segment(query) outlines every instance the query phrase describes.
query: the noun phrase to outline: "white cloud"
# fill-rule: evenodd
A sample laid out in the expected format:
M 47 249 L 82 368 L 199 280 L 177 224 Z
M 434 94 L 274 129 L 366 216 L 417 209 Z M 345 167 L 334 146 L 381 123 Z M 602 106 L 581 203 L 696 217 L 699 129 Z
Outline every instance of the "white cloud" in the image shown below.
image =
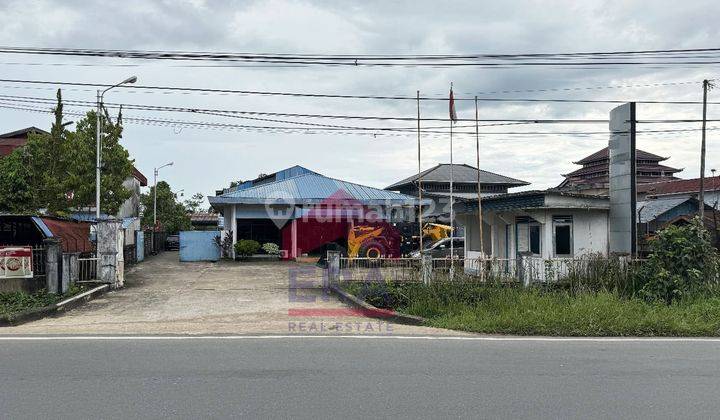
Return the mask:
M 314 1 L 151 1 L 99 2 L 47 0 L 41 1 L 7 1 L 0 4 L 0 44 L 29 46 L 313 53 L 513 53 L 713 47 L 720 27 L 714 22 L 720 6 L 711 0 L 691 3 L 625 1 L 591 2 L 561 1 L 456 2 L 451 6 L 429 1 L 371 1 L 354 3 Z M 179 67 L 180 63 L 135 62 L 137 67 L 28 66 L 2 63 L 21 62 L 65 64 L 83 62 L 115 64 L 127 61 L 70 59 L 61 57 L 5 56 L 0 57 L 0 70 L 5 78 L 106 82 L 137 74 L 141 84 L 305 92 L 371 94 L 433 95 L 444 97 L 452 80 L 459 95 L 471 96 L 479 92 L 636 84 L 693 80 L 716 76 L 714 67 L 691 69 L 618 68 L 585 70 L 524 68 L 520 69 L 315 68 Z M 245 179 L 298 163 L 337 178 L 383 187 L 416 171 L 416 140 L 413 132 L 401 137 L 331 135 L 273 134 L 242 131 L 184 129 L 177 134 L 171 127 L 127 124 L 124 141 L 142 171 L 150 175 L 154 166 L 173 159 L 177 165 L 163 173 L 175 188 L 210 193 L 235 179 Z M 575 166 L 570 163 L 606 145 L 602 136 L 589 138 L 564 135 L 519 139 L 513 136 L 483 136 L 483 168 L 532 182 L 535 189 L 554 186 Z M 107 101 L 175 106 L 328 114 L 415 116 L 415 101 L 342 100 L 224 95 L 164 94 L 113 90 Z M 641 88 L 485 94 L 481 96 L 610 99 L 700 99 L 699 84 Z M 606 118 L 613 104 L 555 104 L 481 103 L 482 118 Z M 673 135 L 639 135 L 639 147 L 671 157 L 667 164 L 684 168 L 686 178 L 698 174 L 699 134 L 695 132 Z M 0 133 L 29 125 L 49 126 L 50 116 L 0 109 Z M 700 116 L 698 106 L 639 105 L 640 119 Z M 423 137 L 423 168 L 449 160 L 446 135 Z M 252 124 L 263 122 L 186 114 L 152 113 L 128 110 L 125 115 Z M 606 131 L 606 125 L 535 125 L 524 129 L 540 131 Z M 457 139 L 455 161 L 475 164 L 473 136 Z M 0 82 L 0 94 L 52 97 L 52 90 L 22 89 Z M 720 150 L 714 130 L 708 136 L 708 167 L 720 166 Z M 423 102 L 422 116 L 447 116 L 447 102 Z M 381 121 L 315 120 L 311 122 L 382 127 Z M 94 100 L 93 90 L 65 90 L 67 99 Z M 471 102 L 458 104 L 461 115 L 474 115 Z M 395 126 L 414 126 L 414 122 L 398 122 Z M 511 131 L 506 126 L 486 131 Z

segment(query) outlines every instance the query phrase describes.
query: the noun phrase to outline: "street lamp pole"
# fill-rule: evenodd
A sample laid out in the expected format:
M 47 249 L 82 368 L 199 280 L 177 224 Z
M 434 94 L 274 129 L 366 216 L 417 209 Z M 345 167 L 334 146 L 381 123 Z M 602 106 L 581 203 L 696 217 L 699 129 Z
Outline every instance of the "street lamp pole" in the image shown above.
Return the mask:
M 102 90 L 98 89 L 96 99 L 97 103 L 96 118 L 96 201 L 95 205 L 96 209 L 96 220 L 100 220 L 100 188 L 101 166 L 101 117 L 103 97 L 106 92 L 115 87 L 125 84 L 131 84 L 137 81 L 137 76 L 132 76 L 119 83 Z

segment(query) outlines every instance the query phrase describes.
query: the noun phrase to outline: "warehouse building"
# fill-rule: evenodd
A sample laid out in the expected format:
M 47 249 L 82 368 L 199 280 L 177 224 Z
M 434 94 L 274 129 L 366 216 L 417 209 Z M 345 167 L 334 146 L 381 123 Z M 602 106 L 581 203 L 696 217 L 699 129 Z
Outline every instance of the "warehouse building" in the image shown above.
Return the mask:
M 416 208 L 419 204 L 418 199 L 408 195 L 357 184 L 329 177 L 299 166 L 289 168 L 242 183 L 235 187 L 220 191 L 213 197 L 208 197 L 209 202 L 216 211 L 222 214 L 226 234 L 231 234 L 235 244 L 239 239 L 253 239 L 261 244 L 272 243 L 279 245 L 284 258 L 291 259 L 306 254 L 322 254 L 329 244 L 343 244 L 351 227 L 356 224 L 378 221 L 411 221 L 415 219 Z

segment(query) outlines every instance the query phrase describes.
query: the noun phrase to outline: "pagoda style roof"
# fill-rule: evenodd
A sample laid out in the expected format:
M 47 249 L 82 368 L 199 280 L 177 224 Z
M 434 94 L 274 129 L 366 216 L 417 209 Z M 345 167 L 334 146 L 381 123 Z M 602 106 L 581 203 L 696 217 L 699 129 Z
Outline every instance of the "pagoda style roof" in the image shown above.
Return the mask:
M 472 166 L 465 164 L 453 164 L 453 182 L 458 184 L 465 183 L 477 183 L 478 173 L 479 172 L 481 184 L 491 184 L 506 185 L 510 187 L 515 187 L 529 185 L 527 182 L 484 170 L 479 170 Z M 385 188 L 387 190 L 395 190 L 408 185 L 415 185 L 419 177 L 422 177 L 422 182 L 450 183 L 450 164 L 438 164 L 436 166 L 421 172 L 420 175 L 416 174 L 395 183 Z
M 583 165 L 591 163 L 604 160 L 609 158 L 609 149 L 610 148 L 606 147 L 580 160 L 572 163 Z M 668 159 L 668 157 L 664 157 L 638 149 L 636 151 L 636 160 L 648 160 L 660 162 Z
M 658 164 L 656 165 L 643 164 L 639 164 L 635 167 L 637 172 L 644 171 L 660 171 L 668 173 L 675 173 L 680 172 L 684 169 L 680 169 Z M 563 174 L 564 177 L 573 177 L 587 175 L 595 173 L 600 173 L 608 171 L 608 166 L 595 166 L 591 167 L 583 167 L 576 170 L 567 174 Z

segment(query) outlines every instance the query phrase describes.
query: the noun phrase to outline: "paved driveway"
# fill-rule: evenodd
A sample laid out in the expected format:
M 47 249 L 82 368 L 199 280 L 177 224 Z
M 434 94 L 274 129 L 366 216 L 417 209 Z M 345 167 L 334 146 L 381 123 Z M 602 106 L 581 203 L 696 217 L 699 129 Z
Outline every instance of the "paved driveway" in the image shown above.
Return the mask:
M 114 291 L 56 318 L 48 318 L 14 327 L 0 329 L 0 334 L 263 334 L 377 334 L 449 334 L 446 330 L 390 324 L 374 319 L 346 316 L 347 307 L 333 296 L 325 295 L 321 288 L 298 288 L 290 286 L 306 286 L 310 283 L 320 284 L 322 271 L 313 265 L 281 262 L 257 262 L 179 263 L 177 252 L 167 252 L 151 258 L 133 268 L 126 276 L 126 288 Z

